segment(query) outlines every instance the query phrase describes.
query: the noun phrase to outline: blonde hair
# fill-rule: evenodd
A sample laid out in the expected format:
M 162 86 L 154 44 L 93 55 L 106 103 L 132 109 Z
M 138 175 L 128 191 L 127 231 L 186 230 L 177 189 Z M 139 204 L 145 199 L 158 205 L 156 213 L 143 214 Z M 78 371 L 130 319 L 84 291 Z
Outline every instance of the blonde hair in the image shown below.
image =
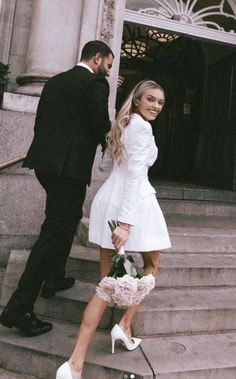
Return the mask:
M 123 154 L 123 144 L 121 138 L 124 130 L 127 126 L 131 118 L 132 113 L 135 111 L 135 103 L 140 101 L 145 91 L 149 89 L 160 89 L 164 95 L 164 91 L 162 87 L 154 81 L 148 80 L 143 80 L 136 85 L 130 93 L 124 102 L 119 112 L 118 113 L 116 118 L 112 125 L 110 132 L 106 136 L 107 145 L 114 160 L 119 164 L 122 162 Z

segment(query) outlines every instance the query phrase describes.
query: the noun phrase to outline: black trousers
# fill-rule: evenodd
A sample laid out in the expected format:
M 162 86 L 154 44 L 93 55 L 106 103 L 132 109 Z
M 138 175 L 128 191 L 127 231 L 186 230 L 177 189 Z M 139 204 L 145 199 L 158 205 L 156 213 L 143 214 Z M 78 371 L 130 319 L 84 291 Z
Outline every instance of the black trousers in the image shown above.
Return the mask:
M 86 184 L 74 179 L 50 175 L 40 171 L 35 170 L 36 177 L 46 192 L 46 196 L 45 219 L 41 227 L 40 235 L 34 246 L 27 261 L 25 269 L 18 283 L 18 287 L 10 299 L 7 306 L 11 309 L 21 313 L 33 310 L 35 302 L 44 280 L 59 280 L 64 278 L 66 262 L 70 252 L 77 226 L 82 216 L 82 208 L 86 192 Z

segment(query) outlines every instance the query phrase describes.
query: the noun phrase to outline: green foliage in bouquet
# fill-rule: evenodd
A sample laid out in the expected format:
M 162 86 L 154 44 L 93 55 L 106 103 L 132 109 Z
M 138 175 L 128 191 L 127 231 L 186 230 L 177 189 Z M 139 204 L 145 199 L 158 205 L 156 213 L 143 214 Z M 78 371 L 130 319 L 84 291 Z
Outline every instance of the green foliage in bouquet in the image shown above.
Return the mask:
M 114 255 L 112 259 L 112 264 L 109 274 L 108 272 L 108 276 L 116 278 L 118 277 L 122 277 L 126 274 L 138 279 L 142 278 L 145 274 L 143 268 L 142 268 L 135 264 L 135 262 L 132 256 L 131 255 L 127 255 L 124 253 L 119 253 L 115 255 Z M 112 221 L 108 221 L 109 226 L 112 232 L 114 231 L 114 230 L 118 225 L 117 221 L 111 220 Z

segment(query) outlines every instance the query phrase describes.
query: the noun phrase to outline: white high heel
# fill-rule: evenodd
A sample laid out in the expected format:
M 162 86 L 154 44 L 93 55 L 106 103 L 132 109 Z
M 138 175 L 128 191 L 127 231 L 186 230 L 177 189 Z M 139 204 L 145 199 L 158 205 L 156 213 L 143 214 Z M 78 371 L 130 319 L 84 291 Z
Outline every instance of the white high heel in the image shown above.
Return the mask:
M 73 378 L 70 367 L 68 363 L 69 362 L 66 362 L 58 368 L 56 375 L 56 379 L 73 379 Z
M 115 341 L 117 340 L 121 340 L 126 348 L 127 350 L 131 351 L 137 348 L 141 341 L 141 339 L 139 338 L 132 337 L 132 343 L 123 331 L 119 326 L 117 323 L 112 329 L 111 331 L 112 347 L 112 354 L 114 354 L 115 346 Z

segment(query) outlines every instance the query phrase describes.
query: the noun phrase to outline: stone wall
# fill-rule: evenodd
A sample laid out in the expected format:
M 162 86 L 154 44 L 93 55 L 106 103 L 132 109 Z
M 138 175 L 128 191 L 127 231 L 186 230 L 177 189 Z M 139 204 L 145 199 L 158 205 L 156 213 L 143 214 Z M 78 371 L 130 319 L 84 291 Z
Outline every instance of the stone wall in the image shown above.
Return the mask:
M 37 236 L 43 219 L 43 211 L 45 194 L 35 178 L 31 170 L 21 168 L 21 164 L 16 165 L 0 172 L 0 207 L 1 211 L 0 216 L 0 264 L 6 264 L 10 251 L 15 248 L 27 249 L 31 247 Z M 33 128 L 35 115 L 31 113 L 4 111 L 0 111 L 0 147 L 1 145 L 0 160 L 1 163 L 26 154 L 33 137 Z

